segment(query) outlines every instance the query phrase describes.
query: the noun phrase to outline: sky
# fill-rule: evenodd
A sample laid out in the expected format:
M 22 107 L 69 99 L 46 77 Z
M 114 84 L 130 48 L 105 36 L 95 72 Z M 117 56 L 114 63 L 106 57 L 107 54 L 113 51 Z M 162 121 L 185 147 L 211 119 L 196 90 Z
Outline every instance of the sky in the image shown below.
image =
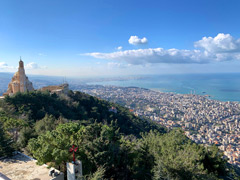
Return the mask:
M 240 72 L 240 0 L 234 0 L 128 0 L 34 0 L 14 0 L 8 1 L 0 0 L 0 72 L 16 72 L 20 55 L 24 61 L 27 74 L 49 75 L 71 77 L 88 77 L 153 74 L 214 73 Z

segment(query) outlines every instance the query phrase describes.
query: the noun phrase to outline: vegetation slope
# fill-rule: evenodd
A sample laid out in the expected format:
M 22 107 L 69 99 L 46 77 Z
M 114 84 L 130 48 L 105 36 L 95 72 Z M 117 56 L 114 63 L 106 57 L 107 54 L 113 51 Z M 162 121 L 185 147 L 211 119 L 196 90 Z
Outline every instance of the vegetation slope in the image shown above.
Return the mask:
M 65 163 L 71 160 L 71 154 L 68 149 L 73 145 L 79 147 L 76 153 L 77 159 L 81 160 L 83 164 L 83 172 L 86 179 L 149 179 L 220 179 L 235 178 L 233 173 L 223 158 L 223 155 L 216 146 L 206 147 L 197 144 L 188 139 L 181 130 L 173 130 L 167 133 L 166 129 L 153 122 L 146 119 L 141 119 L 135 116 L 127 108 L 105 101 L 101 100 L 83 93 L 69 91 L 68 95 L 59 95 L 36 91 L 38 92 L 20 93 L 10 97 L 8 96 L 0 102 L 0 156 L 7 156 L 12 149 L 19 149 L 27 151 L 37 159 L 39 164 L 46 163 L 66 172 Z M 112 107 L 116 108 L 116 112 L 109 111 Z

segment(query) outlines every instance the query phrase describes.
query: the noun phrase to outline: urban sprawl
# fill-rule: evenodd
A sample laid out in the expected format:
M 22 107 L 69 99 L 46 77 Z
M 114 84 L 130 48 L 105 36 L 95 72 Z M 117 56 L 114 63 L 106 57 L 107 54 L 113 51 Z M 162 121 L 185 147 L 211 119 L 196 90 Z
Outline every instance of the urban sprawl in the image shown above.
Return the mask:
M 206 145 L 215 144 L 224 152 L 224 154 L 228 159 L 229 163 L 236 165 L 240 168 L 240 129 L 239 131 L 240 123 L 240 104 L 237 102 L 225 102 L 209 99 L 208 95 L 202 96 L 203 95 L 185 94 L 166 93 L 135 87 L 119 87 L 111 86 L 87 85 L 76 88 L 91 95 L 113 102 L 123 105 L 128 108 L 137 116 L 142 117 L 147 117 L 170 129 L 177 127 L 179 127 L 183 129 L 185 133 L 189 138 L 197 143 Z

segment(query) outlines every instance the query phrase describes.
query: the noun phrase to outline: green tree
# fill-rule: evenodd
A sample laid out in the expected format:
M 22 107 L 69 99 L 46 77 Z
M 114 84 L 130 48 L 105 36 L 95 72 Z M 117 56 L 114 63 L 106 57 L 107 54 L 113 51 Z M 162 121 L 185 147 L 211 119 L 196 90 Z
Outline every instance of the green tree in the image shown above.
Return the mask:
M 65 166 L 65 165 L 67 161 L 71 161 L 71 154 L 69 153 L 69 149 L 74 142 L 75 136 L 80 127 L 79 124 L 75 123 L 68 123 L 64 124 L 60 124 L 56 129 L 57 130 L 50 131 L 52 132 L 48 131 L 46 133 L 42 134 L 36 139 L 30 139 L 27 147 L 33 155 L 38 161 L 39 164 L 49 163 L 53 166 L 57 167 L 61 166 L 60 167 L 61 170 L 66 171 Z
M 31 127 L 27 126 L 28 127 L 24 127 L 20 130 L 18 139 L 17 143 L 20 148 L 25 148 L 27 146 L 29 139 L 34 138 L 38 137 L 37 136 L 35 129 Z
M 72 160 L 72 155 L 68 150 L 73 144 L 78 147 L 76 157 L 82 161 L 84 175 L 90 175 L 86 177 L 113 179 L 159 179 L 163 180 L 172 179 L 178 180 L 183 179 L 217 179 L 221 177 L 225 178 L 229 174 L 226 167 L 226 162 L 222 157 L 223 155 L 216 146 L 206 148 L 191 141 L 184 135 L 183 131 L 177 130 L 173 130 L 166 134 L 166 129 L 149 120 L 136 117 L 128 109 L 116 104 L 101 100 L 83 93 L 70 91 L 67 96 L 59 96 L 45 92 L 39 92 L 19 93 L 0 101 L 0 122 L 2 122 L 4 127 L 0 133 L 1 152 L 6 152 L 6 147 L 11 147 L 11 141 L 8 136 L 11 134 L 18 143 L 19 147 L 25 147 L 27 143 L 27 148 L 38 161 L 40 164 L 45 163 L 49 163 L 57 168 L 60 166 L 61 171 L 65 171 L 65 163 Z M 113 106 L 117 109 L 117 114 L 108 110 Z M 236 171 L 230 173 L 233 178 Z
M 11 155 L 11 153 L 12 153 L 14 149 L 13 150 L 12 143 L 13 143 L 9 136 L 5 133 L 1 122 L 0 125 L 0 157 Z
M 192 179 L 216 179 L 222 175 L 222 173 L 226 172 L 226 167 L 224 166 L 226 163 L 218 149 L 214 148 L 213 150 L 194 143 L 190 140 L 184 135 L 183 131 L 177 130 L 172 130 L 171 132 L 163 135 L 153 131 L 147 134 L 143 135 L 143 138 L 139 140 L 141 144 L 148 147 L 148 153 L 155 158 L 151 161 L 153 166 L 152 170 L 154 179 Z M 217 169 L 221 167 L 221 173 Z
M 21 119 L 18 119 L 9 117 L 5 119 L 4 124 L 4 129 L 6 129 L 11 135 L 12 133 L 12 136 L 15 142 L 17 142 L 18 138 L 19 132 L 21 129 L 22 128 L 27 126 L 27 122 L 26 124 L 25 120 Z
M 75 123 L 69 123 L 61 124 L 57 126 L 56 130 L 51 131 L 47 131 L 45 134 L 41 134 L 37 139 L 32 139 L 29 141 L 28 148 L 33 155 L 38 161 L 40 163 L 52 163 L 52 165 L 57 167 L 61 166 L 63 171 L 65 171 L 64 167 L 66 162 L 71 160 L 71 153 L 69 153 L 69 149 L 72 144 L 79 147 L 79 148 L 75 156 L 83 162 L 84 166 L 83 170 L 85 175 L 97 171 L 98 167 L 105 166 L 105 176 L 108 178 L 114 178 L 124 179 L 129 176 L 128 164 L 124 162 L 126 162 L 127 157 L 126 155 L 127 153 L 125 148 L 121 147 L 121 137 L 119 133 L 117 128 L 113 125 L 104 125 L 100 123 L 94 123 L 86 126 Z
M 50 115 L 46 114 L 44 118 L 36 122 L 35 127 L 36 133 L 39 135 L 45 133 L 47 131 L 51 131 L 55 129 L 57 125 L 57 121 L 55 117 L 52 115 Z

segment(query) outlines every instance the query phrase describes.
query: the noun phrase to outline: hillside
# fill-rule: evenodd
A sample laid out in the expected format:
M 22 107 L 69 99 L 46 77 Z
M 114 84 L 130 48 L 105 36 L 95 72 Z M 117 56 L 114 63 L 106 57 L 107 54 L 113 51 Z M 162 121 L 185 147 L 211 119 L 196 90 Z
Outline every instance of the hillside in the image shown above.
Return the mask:
M 24 116 L 28 118 L 28 120 L 34 123 L 42 119 L 47 115 L 52 116 L 57 119 L 65 119 L 68 121 L 83 121 L 83 120 L 87 123 L 92 123 L 96 121 L 110 124 L 112 120 L 116 122 L 120 129 L 120 132 L 127 135 L 132 134 L 138 136 L 140 132 L 147 132 L 152 129 L 156 129 L 161 132 L 165 132 L 164 128 L 151 121 L 141 119 L 137 117 L 130 113 L 128 109 L 118 105 L 102 100 L 97 99 L 96 97 L 90 96 L 84 93 L 78 92 L 72 93 L 74 92 L 70 91 L 67 96 L 60 97 L 55 94 L 51 94 L 47 92 L 41 92 L 19 93 L 12 97 L 7 97 L 2 108 L 4 109 L 5 113 Z M 112 107 L 116 108 L 117 112 L 116 113 L 109 111 Z
M 47 92 L 38 92 L 18 93 L 11 97 L 7 96 L 5 99 L 0 101 L 0 127 L 4 130 L 0 132 L 1 145 L 0 143 L 0 156 L 6 155 L 6 149 L 9 148 L 21 149 L 27 151 L 37 159 L 39 163 L 47 163 L 60 169 L 65 172 L 65 162 L 71 161 L 71 155 L 68 151 L 72 144 L 79 147 L 76 155 L 83 163 L 83 169 L 86 179 L 90 179 L 94 177 L 110 179 L 195 179 L 216 179 L 230 177 L 234 175 L 227 166 L 226 160 L 222 159 L 223 155 L 216 146 L 210 147 L 206 147 L 196 144 L 187 138 L 181 130 L 174 130 L 168 133 L 164 128 L 153 122 L 146 119 L 141 119 L 133 115 L 128 109 L 116 104 L 105 101 L 80 92 L 75 92 L 69 91 L 68 95 L 58 95 Z

